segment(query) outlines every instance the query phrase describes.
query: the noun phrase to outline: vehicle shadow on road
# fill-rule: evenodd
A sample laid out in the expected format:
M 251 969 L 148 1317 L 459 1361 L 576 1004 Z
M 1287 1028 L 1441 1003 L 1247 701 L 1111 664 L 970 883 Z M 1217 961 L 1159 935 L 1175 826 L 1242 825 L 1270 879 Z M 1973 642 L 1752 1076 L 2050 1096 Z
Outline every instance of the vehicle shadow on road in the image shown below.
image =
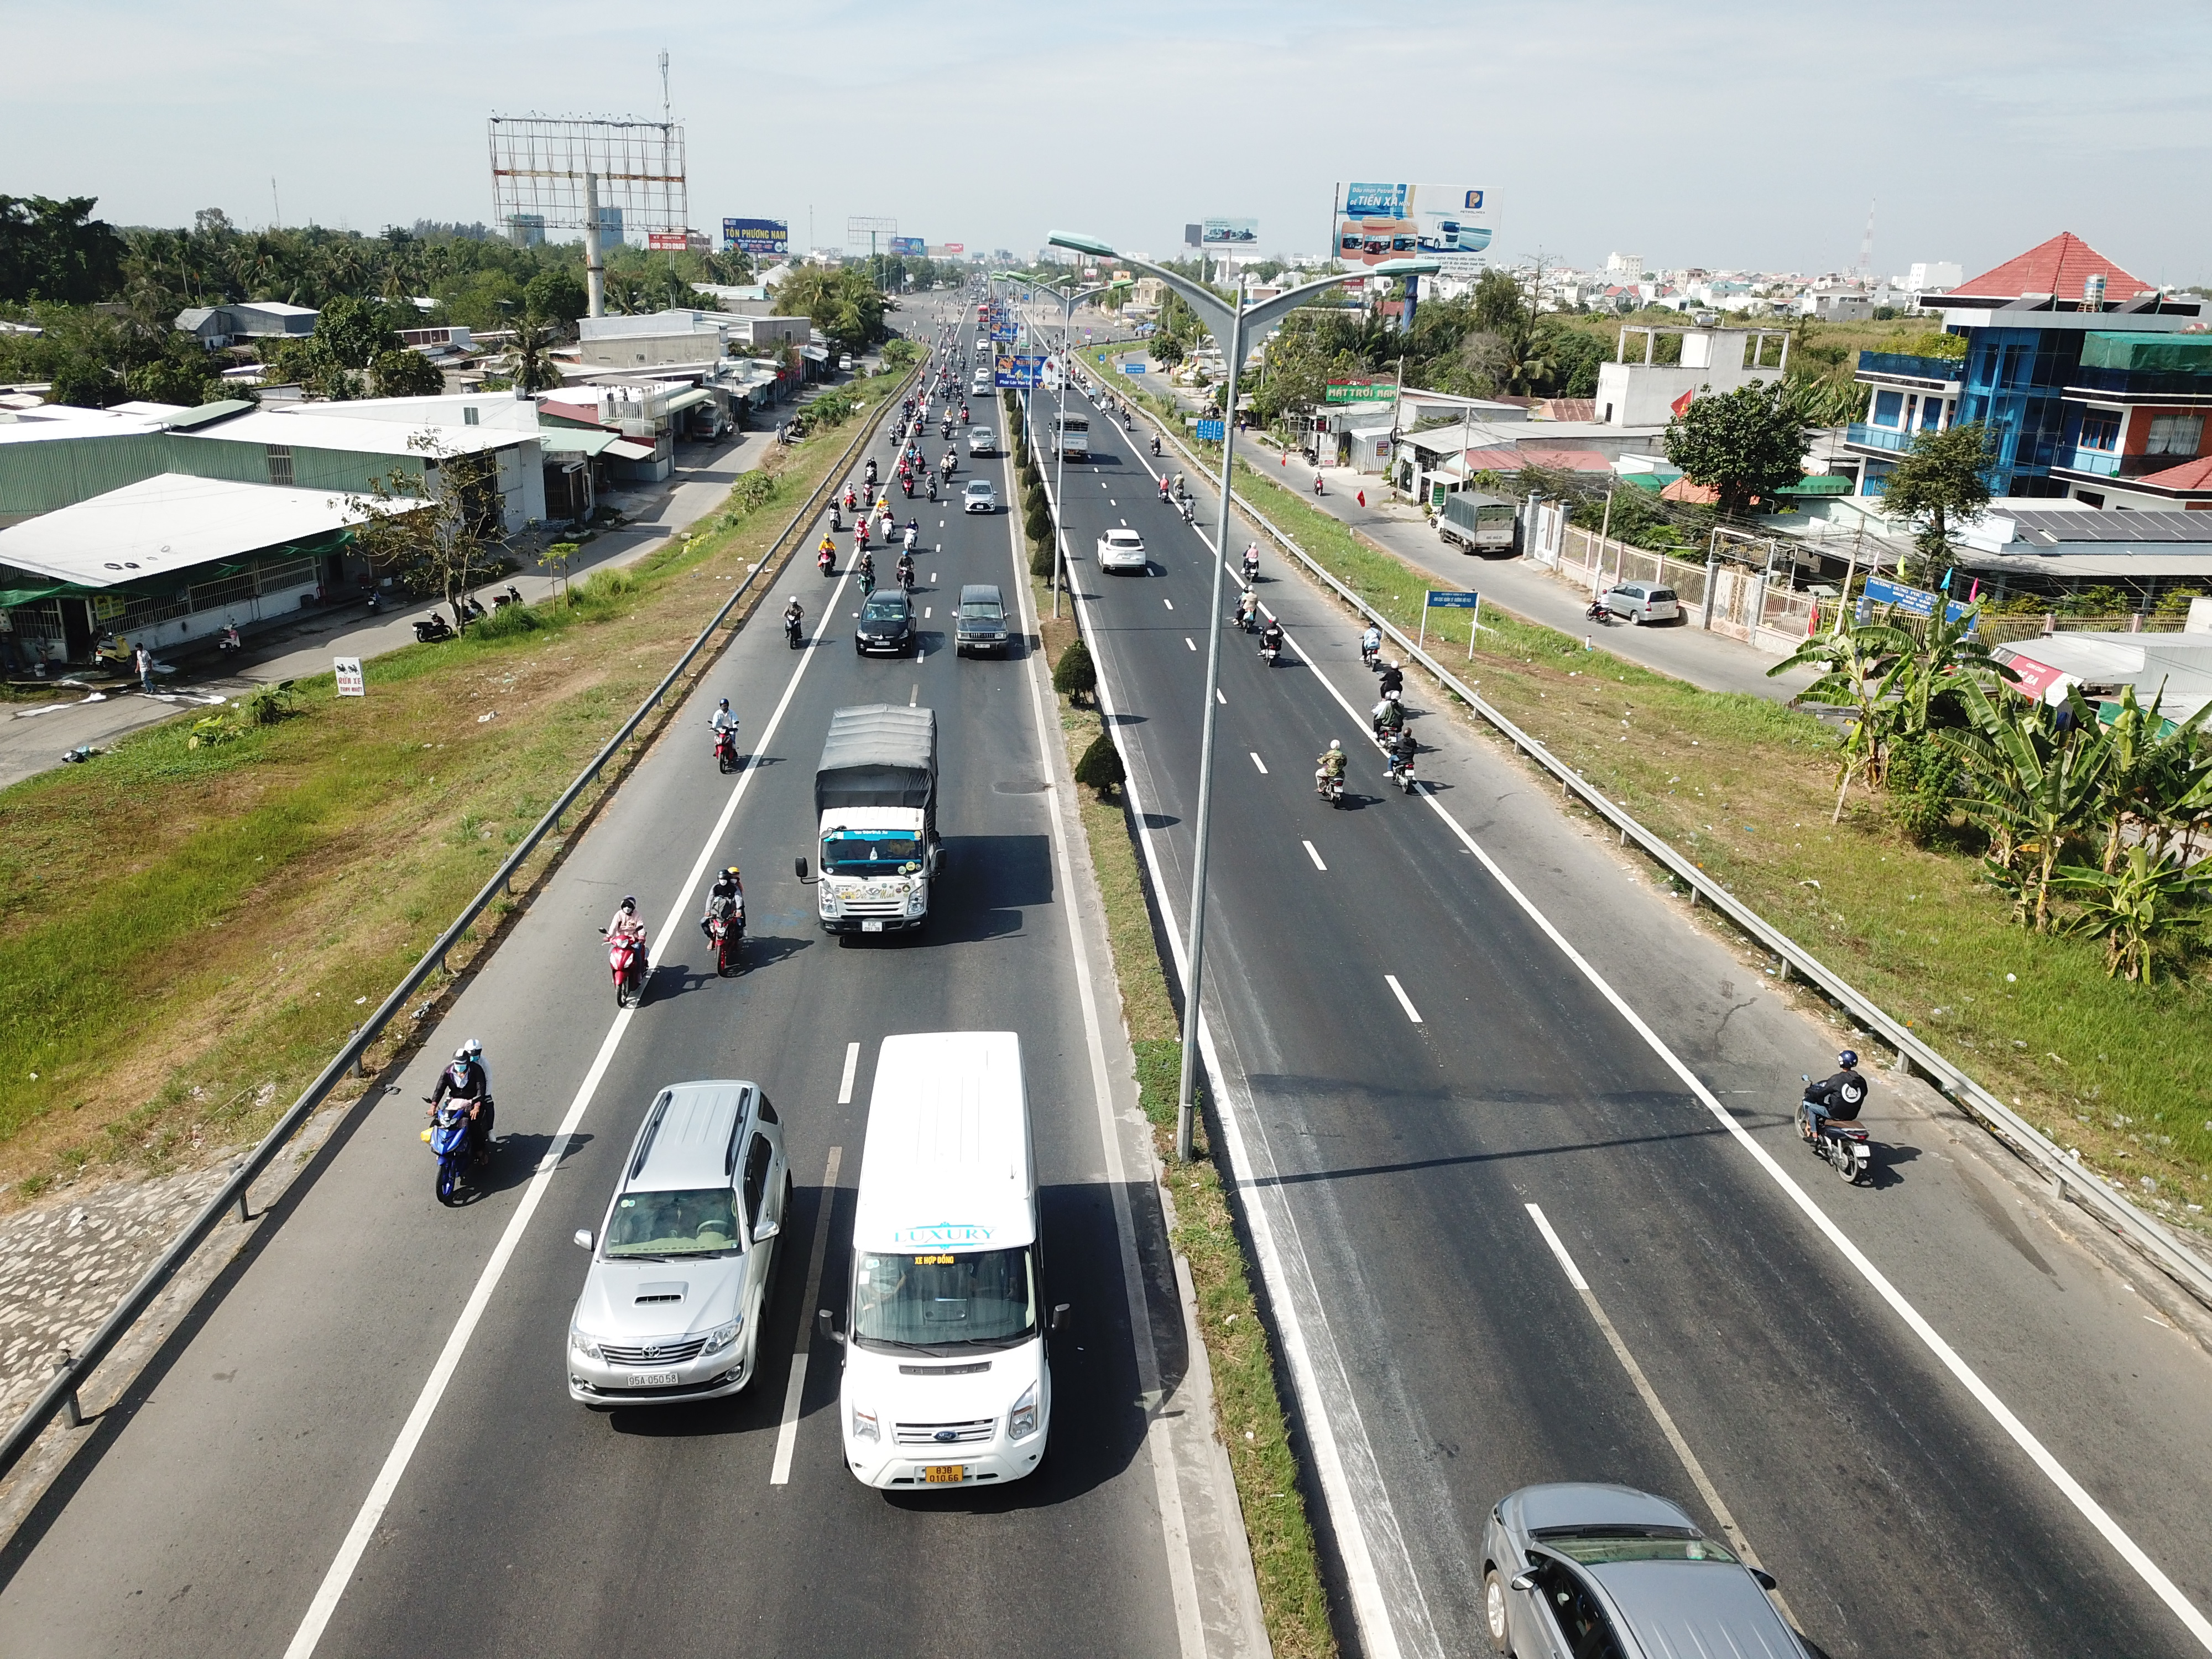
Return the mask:
M 471 1185 L 471 1200 L 523 1186 L 533 1178 L 546 1154 L 558 1139 L 562 1143 L 558 1162 L 564 1164 L 595 1139 L 590 1133 L 573 1133 L 564 1138 L 548 1133 L 527 1133 L 497 1136 L 489 1162 L 477 1171 Z
M 759 969 L 779 963 L 815 943 L 811 938 L 747 934 L 740 948 L 740 971 L 725 976 L 718 971 L 710 959 L 696 966 L 687 962 L 662 962 L 654 971 L 656 1000 L 685 994 L 726 980 L 735 981 Z

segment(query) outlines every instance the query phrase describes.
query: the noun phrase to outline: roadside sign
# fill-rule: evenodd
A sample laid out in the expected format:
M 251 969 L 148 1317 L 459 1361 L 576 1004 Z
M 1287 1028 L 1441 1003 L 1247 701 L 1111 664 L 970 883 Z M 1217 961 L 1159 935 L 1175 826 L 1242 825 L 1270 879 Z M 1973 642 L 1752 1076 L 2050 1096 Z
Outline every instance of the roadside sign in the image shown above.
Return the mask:
M 1395 395 L 1395 383 L 1391 380 L 1355 380 L 1328 383 L 1325 388 L 1325 402 L 1331 404 L 1378 400 Z
M 995 357 L 994 384 L 999 388 L 1028 388 L 1042 385 L 1042 370 L 1047 359 L 1042 355 L 1000 355 Z
M 648 233 L 647 241 L 649 251 L 684 252 L 689 246 L 689 236 L 685 231 Z
M 365 679 L 361 659 L 350 657 L 338 657 L 334 659 L 336 694 L 340 696 L 365 696 Z
M 1863 625 L 1870 620 L 1873 604 L 1884 604 L 1911 616 L 1926 618 L 1934 617 L 1938 594 L 1875 575 L 1867 580 L 1856 608 L 1856 620 Z M 1973 607 L 1952 599 L 1944 600 L 1945 622 L 1955 622 Z
M 1475 635 L 1480 629 L 1480 593 L 1473 592 L 1429 590 L 1425 593 L 1421 628 L 1416 647 L 1425 645 L 1428 611 L 1434 608 L 1468 609 L 1471 613 L 1468 659 L 1472 662 Z
M 1147 372 L 1147 366 L 1141 362 L 1124 361 L 1121 365 L 1121 370 L 1125 374 L 1134 375 L 1143 374 Z
M 1200 419 L 1196 422 L 1195 435 L 1200 441 L 1224 441 L 1225 421 L 1219 419 Z

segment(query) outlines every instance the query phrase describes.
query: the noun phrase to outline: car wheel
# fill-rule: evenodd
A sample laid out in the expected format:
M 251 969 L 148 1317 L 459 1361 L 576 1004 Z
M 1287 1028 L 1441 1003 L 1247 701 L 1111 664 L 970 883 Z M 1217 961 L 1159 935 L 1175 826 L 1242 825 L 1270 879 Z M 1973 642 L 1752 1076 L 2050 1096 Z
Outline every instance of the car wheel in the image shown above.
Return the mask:
M 1501 1656 L 1511 1654 L 1505 1583 L 1494 1566 L 1486 1570 L 1484 1583 L 1484 1613 L 1486 1629 L 1494 1651 Z

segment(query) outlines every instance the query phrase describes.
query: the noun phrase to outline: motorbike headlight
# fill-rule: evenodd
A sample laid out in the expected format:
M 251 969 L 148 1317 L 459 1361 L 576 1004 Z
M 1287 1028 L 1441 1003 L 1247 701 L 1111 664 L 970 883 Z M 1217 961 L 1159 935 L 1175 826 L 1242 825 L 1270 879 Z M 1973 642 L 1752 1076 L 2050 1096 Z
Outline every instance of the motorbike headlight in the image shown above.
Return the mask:
M 1034 1434 L 1038 1427 L 1037 1383 L 1032 1382 L 1018 1399 L 1008 1418 L 1008 1433 L 1010 1438 L 1018 1440 Z
M 572 1326 L 569 1336 L 569 1345 L 573 1352 L 584 1358 L 595 1362 L 603 1361 L 602 1352 L 597 1341 L 580 1328 Z
M 737 1340 L 742 1329 L 743 1320 L 739 1318 L 719 1326 L 708 1334 L 702 1352 L 708 1355 L 719 1353 L 730 1347 Z
M 880 1441 L 879 1427 L 876 1415 L 854 1406 L 851 1413 L 851 1431 L 854 1440 Z

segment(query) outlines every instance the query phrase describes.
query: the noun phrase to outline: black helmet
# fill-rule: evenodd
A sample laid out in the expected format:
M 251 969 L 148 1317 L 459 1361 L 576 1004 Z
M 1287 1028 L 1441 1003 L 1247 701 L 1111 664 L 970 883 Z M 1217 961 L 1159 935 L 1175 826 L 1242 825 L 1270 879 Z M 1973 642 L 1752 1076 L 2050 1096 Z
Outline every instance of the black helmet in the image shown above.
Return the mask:
M 634 913 L 637 907 L 637 901 L 634 896 L 625 896 L 620 902 L 619 908 L 623 910 Z
M 1856 1051 L 1846 1048 L 1838 1054 L 1838 1062 L 1840 1067 L 1847 1070 L 1854 1068 L 1857 1066 L 1859 1058 Z

